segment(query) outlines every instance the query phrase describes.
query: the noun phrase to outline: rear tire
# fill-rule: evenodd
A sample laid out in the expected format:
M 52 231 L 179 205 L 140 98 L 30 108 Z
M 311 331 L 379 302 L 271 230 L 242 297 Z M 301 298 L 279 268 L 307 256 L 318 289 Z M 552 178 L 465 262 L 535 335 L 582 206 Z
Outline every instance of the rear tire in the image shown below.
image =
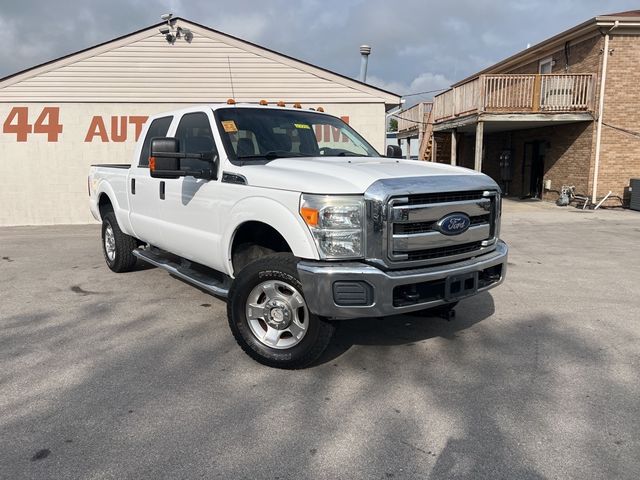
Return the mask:
M 126 272 L 132 270 L 136 263 L 137 259 L 132 252 L 139 245 L 135 238 L 123 233 L 118 224 L 114 213 L 111 209 L 103 215 L 102 232 L 102 244 L 103 254 L 108 267 L 113 271 L 117 273 Z
M 291 253 L 276 253 L 253 262 L 240 271 L 229 292 L 227 310 L 230 328 L 238 344 L 251 357 L 258 362 L 271 367 L 287 369 L 303 368 L 318 359 L 329 344 L 335 330 L 334 325 L 311 313 L 307 307 L 297 269 L 298 260 Z

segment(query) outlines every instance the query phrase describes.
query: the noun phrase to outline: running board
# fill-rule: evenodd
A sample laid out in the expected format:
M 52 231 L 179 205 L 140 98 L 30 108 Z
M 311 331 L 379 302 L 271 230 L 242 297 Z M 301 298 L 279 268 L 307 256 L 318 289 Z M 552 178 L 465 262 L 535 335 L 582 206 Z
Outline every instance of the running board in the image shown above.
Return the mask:
M 174 261 L 163 255 L 161 251 L 139 248 L 132 251 L 136 257 L 145 262 L 165 270 L 165 271 L 214 295 L 225 298 L 227 297 L 229 288 L 227 282 L 216 277 L 194 269 L 191 266 L 191 262 L 183 259 L 180 263 Z

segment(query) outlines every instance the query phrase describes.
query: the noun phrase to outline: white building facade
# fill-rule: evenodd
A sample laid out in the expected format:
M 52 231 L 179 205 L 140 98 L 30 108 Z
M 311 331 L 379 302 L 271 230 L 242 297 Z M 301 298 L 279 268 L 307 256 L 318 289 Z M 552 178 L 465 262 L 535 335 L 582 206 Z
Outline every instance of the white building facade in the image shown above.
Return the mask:
M 88 223 L 92 221 L 87 204 L 87 174 L 90 165 L 98 163 L 130 163 L 137 138 L 148 115 L 195 104 L 226 102 L 229 97 L 241 102 L 258 103 L 263 98 L 273 104 L 281 100 L 287 104 L 300 103 L 303 108 L 323 107 L 326 112 L 343 118 L 358 131 L 383 155 L 385 144 L 385 112 L 401 103 L 399 96 L 185 20 L 175 19 L 176 27 L 188 28 L 194 35 L 190 43 L 180 40 L 171 45 L 158 30 L 160 24 L 27 70 L 0 80 L 0 225 L 31 225 Z

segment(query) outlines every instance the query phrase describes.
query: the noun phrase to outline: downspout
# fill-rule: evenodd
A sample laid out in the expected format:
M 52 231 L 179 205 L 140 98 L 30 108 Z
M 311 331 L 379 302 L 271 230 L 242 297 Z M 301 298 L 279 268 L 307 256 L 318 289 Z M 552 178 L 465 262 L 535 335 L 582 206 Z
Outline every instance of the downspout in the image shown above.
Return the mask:
M 597 202 L 597 192 L 599 168 L 600 160 L 601 140 L 604 106 L 605 86 L 606 82 L 608 58 L 609 54 L 609 33 L 619 26 L 619 21 L 617 19 L 612 27 L 605 33 L 604 43 L 601 84 L 600 85 L 598 112 L 596 136 L 595 159 L 593 182 L 592 204 Z

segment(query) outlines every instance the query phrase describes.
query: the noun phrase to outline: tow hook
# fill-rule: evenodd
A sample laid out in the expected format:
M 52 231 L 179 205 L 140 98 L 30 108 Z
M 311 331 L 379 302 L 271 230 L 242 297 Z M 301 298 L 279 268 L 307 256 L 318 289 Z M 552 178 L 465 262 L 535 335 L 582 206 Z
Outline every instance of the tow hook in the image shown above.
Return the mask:
M 447 308 L 449 309 L 444 309 L 439 312 L 438 316 L 443 319 L 449 322 L 453 320 L 454 319 L 456 315 L 455 308 Z

